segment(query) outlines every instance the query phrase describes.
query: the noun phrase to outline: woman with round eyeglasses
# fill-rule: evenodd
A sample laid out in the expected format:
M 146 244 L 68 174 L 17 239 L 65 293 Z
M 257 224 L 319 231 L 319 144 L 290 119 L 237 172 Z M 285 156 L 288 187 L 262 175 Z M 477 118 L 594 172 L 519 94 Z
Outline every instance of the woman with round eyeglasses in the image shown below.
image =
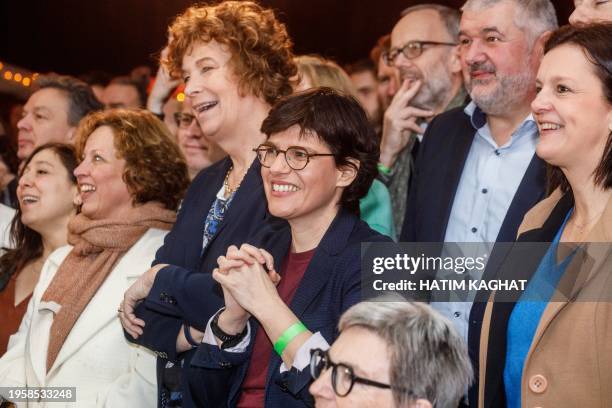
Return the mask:
M 360 255 L 362 242 L 389 242 L 389 238 L 370 229 L 358 216 L 359 199 L 366 193 L 377 172 L 378 149 L 365 113 L 356 100 L 326 88 L 318 88 L 283 99 L 271 111 L 261 127 L 268 139 L 255 150 L 262 167 L 261 173 L 270 214 L 288 221 L 289 229 L 262 231 L 264 246 L 244 244 L 239 248 L 232 246 L 219 261 L 219 267 L 213 273 L 213 278 L 220 283 L 226 304 L 210 321 L 202 343 L 192 361 L 192 367 L 200 367 L 201 380 L 191 386 L 203 388 L 202 406 L 275 407 L 302 407 L 312 399 L 307 390 L 311 379 L 308 368 L 311 348 L 328 348 L 337 335 L 337 324 L 342 313 L 361 299 L 361 274 Z
M 310 387 L 317 408 L 326 407 L 347 407 L 356 408 L 377 406 L 381 407 L 456 408 L 472 377 L 472 368 L 464 341 L 456 332 L 452 324 L 426 304 L 403 302 L 396 298 L 379 298 L 369 302 L 362 302 L 350 308 L 342 315 L 339 325 L 340 334 L 329 350 L 315 349 L 311 351 L 310 372 L 315 381 Z
M 357 98 L 357 92 L 351 79 L 345 71 L 333 61 L 314 55 L 303 55 L 295 58 L 299 73 L 300 81 L 296 86 L 296 91 L 306 90 L 311 88 L 324 86 L 332 88 Z M 379 180 L 375 179 L 367 194 L 360 200 L 360 217 L 373 229 L 396 240 L 396 232 L 393 220 L 391 200 L 388 188 Z
M 283 154 L 285 160 L 288 166 L 294 170 L 303 170 L 308 164 L 311 158 L 313 157 L 336 156 L 332 153 L 310 153 L 305 148 L 298 146 L 291 146 L 284 150 L 279 149 L 271 144 L 264 143 L 254 150 L 257 154 L 258 159 L 263 166 L 269 168 L 274 164 L 279 154 Z

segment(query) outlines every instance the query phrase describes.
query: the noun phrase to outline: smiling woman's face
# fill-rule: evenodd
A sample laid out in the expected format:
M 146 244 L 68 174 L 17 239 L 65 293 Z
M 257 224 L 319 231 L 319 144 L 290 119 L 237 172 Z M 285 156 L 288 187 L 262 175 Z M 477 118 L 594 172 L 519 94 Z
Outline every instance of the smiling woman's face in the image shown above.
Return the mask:
M 321 219 L 325 215 L 335 214 L 339 207 L 339 201 L 345 187 L 353 181 L 355 173 L 350 171 L 344 171 L 338 168 L 333 156 L 321 156 L 311 157 L 306 167 L 300 170 L 293 170 L 287 163 L 284 155 L 280 152 L 269 168 L 262 165 L 262 176 L 270 213 L 274 215 L 291 221 L 306 217 L 313 220 Z M 283 151 L 290 147 L 299 147 L 311 154 L 331 154 L 330 148 L 316 136 L 307 134 L 300 137 L 300 128 L 295 125 L 282 132 L 271 135 L 265 144 Z
M 213 40 L 207 43 L 197 42 L 183 58 L 183 79 L 185 83 L 185 94 L 191 101 L 193 112 L 199 122 L 203 134 L 214 141 L 221 135 L 227 134 L 244 119 L 240 108 L 242 96 L 240 95 L 237 78 L 233 74 L 230 64 L 232 54 L 227 48 Z
M 556 166 L 567 169 L 572 168 L 583 168 L 589 176 L 601 160 L 612 125 L 612 105 L 604 98 L 602 81 L 595 75 L 592 63 L 588 61 L 582 49 L 576 45 L 565 44 L 553 49 L 544 56 L 537 78 L 538 95 L 532 104 L 532 110 L 540 131 L 540 139 L 536 151 L 539 157 Z
M 77 188 L 66 168 L 57 154 L 51 149 L 45 149 L 35 154 L 24 169 L 17 188 L 17 194 L 22 214 L 21 220 L 23 224 L 40 233 L 43 228 L 53 226 L 58 222 L 70 216 L 75 212 L 73 202 L 77 194 Z
M 82 161 L 74 171 L 80 191 L 80 195 L 82 202 L 81 213 L 89 218 L 98 220 L 112 218 L 119 218 L 132 208 L 132 197 L 123 179 L 123 175 L 125 168 L 125 159 L 119 158 L 114 143 L 114 134 L 111 128 L 107 126 L 101 126 L 93 131 L 87 140 L 83 153 Z

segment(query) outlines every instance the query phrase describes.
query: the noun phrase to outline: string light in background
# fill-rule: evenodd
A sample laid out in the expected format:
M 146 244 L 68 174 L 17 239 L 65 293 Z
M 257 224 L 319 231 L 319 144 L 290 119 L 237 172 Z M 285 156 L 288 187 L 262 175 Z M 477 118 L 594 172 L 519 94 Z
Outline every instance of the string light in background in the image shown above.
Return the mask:
M 184 92 L 179 92 L 176 96 L 177 101 L 182 102 L 185 100 L 185 96 Z
M 12 81 L 12 83 L 16 83 L 24 87 L 28 87 L 35 81 L 39 74 L 37 73 L 31 74 L 28 72 L 14 72 L 14 66 L 12 70 L 7 66 L 4 63 L 0 62 L 0 77 L 7 81 Z

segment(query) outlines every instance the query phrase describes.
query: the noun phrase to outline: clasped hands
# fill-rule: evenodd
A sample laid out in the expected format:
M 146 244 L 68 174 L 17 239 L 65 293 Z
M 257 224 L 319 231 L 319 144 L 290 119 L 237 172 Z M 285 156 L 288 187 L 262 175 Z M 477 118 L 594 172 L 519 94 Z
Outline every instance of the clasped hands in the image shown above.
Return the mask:
M 226 308 L 220 317 L 230 327 L 234 321 L 236 330 L 243 326 L 251 315 L 255 316 L 259 320 L 262 314 L 273 309 L 276 302 L 281 301 L 275 286 L 280 282 L 281 277 L 274 268 L 274 260 L 271 254 L 263 249 L 244 243 L 240 248 L 232 245 L 228 249 L 226 255 L 218 258 L 218 268 L 213 269 L 212 278 L 222 286 Z
M 222 315 L 223 326 L 244 325 L 251 314 L 257 317 L 260 311 L 269 310 L 267 305 L 280 300 L 275 287 L 280 282 L 280 276 L 274 269 L 274 259 L 268 252 L 248 244 L 244 244 L 239 248 L 233 245 L 228 248 L 226 255 L 218 258 L 218 268 L 214 269 L 212 277 L 222 285 L 226 309 Z M 147 297 L 152 287 L 158 272 L 168 264 L 158 264 L 148 270 L 125 292 L 124 298 L 119 307 L 119 317 L 123 327 L 129 335 L 136 339 L 143 334 L 144 321 L 136 317 L 134 310 L 137 304 Z

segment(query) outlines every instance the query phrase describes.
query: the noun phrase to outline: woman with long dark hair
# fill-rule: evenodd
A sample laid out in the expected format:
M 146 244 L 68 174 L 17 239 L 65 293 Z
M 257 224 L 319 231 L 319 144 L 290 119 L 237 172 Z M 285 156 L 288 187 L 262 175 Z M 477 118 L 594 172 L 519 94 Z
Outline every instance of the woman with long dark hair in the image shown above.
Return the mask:
M 65 144 L 53 143 L 43 145 L 35 149 L 30 157 L 24 162 L 17 189 L 19 207 L 12 222 L 10 235 L 13 249 L 8 249 L 0 259 L 0 313 L 3 317 L 0 327 L 0 356 L 6 351 L 10 334 L 16 332 L 27 307 L 28 301 L 37 282 L 43 263 L 50 253 L 67 243 L 67 226 L 70 219 L 76 212 L 74 201 L 78 193 L 74 172 L 77 162 L 73 147 Z
M 539 406 L 562 407 L 612 407 L 612 301 L 612 252 L 609 247 L 612 240 L 612 44 L 612 23 L 572 27 L 567 25 L 553 33 L 545 45 L 543 58 L 536 80 L 538 94 L 531 106 L 540 134 L 535 153 L 549 165 L 551 185 L 557 186 L 554 192 L 527 213 L 519 229 L 518 243 L 537 242 L 552 243 L 538 256 L 539 245 L 515 246 L 516 256 L 507 256 L 498 277 L 529 280 L 526 289 L 516 301 L 504 302 L 497 292 L 487 304 L 480 340 L 480 407 L 513 407 Z M 514 262 L 517 258 L 523 262 L 517 267 Z

